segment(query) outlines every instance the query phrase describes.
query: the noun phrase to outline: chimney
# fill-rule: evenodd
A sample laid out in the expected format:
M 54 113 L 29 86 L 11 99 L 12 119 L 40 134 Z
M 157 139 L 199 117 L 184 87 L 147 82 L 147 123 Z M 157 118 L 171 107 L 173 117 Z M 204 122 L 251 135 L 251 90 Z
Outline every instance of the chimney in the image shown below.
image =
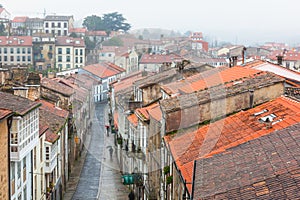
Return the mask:
M 232 61 L 232 67 L 233 67 L 237 65 L 237 60 L 238 56 L 233 56 L 231 57 Z
M 282 65 L 283 60 L 283 56 L 281 55 L 276 56 L 277 58 L 277 63 L 278 65 Z
M 246 57 L 246 52 L 247 48 L 245 46 L 242 51 L 242 63 L 244 66 Z
M 249 91 L 250 96 L 249 94 L 249 100 L 250 108 L 253 108 L 254 104 L 254 91 L 255 90 L 251 89 Z

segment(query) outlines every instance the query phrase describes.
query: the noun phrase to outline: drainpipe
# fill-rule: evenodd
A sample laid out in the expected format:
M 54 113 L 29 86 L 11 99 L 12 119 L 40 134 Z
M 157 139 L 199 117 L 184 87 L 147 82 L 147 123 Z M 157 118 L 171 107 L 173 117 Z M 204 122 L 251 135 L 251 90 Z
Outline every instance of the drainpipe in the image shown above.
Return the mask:
M 9 200 L 11 200 L 11 188 L 10 175 L 10 171 L 11 167 L 10 164 L 11 160 L 10 155 L 10 131 L 12 124 L 12 118 L 14 117 L 10 116 L 7 120 L 8 135 L 7 139 L 8 137 L 7 145 L 8 143 L 8 165 L 7 163 L 8 169 L 8 194 Z

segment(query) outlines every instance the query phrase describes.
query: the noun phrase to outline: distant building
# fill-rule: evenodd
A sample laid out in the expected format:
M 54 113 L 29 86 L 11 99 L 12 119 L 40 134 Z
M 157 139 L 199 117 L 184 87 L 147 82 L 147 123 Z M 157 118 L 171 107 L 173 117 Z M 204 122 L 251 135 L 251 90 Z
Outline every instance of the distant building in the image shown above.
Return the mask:
M 208 42 L 207 42 L 203 40 L 203 36 L 202 32 L 194 32 L 190 37 L 192 45 L 192 49 L 197 50 L 202 50 L 206 52 L 208 52 Z
M 44 29 L 45 33 L 51 33 L 55 36 L 68 36 L 69 34 L 69 30 L 73 28 L 74 21 L 73 16 L 61 16 L 53 15 L 49 15 L 45 17 L 44 22 Z
M 31 35 L 35 33 L 40 33 L 44 32 L 44 26 L 43 28 L 44 22 L 44 20 L 40 18 L 27 18 L 26 22 L 25 23 L 27 31 L 27 35 Z
M 79 68 L 84 66 L 86 61 L 85 50 L 85 44 L 83 39 L 79 38 L 75 38 L 63 36 L 59 36 L 61 37 L 56 37 L 56 41 L 55 45 L 56 45 L 55 49 L 56 55 L 56 67 L 59 71 L 71 69 L 75 68 Z
M 26 16 L 21 16 L 19 17 L 15 17 L 11 22 L 11 28 L 12 34 L 19 35 L 26 35 L 27 33 L 26 20 L 27 22 L 28 17 Z
M 53 68 L 55 68 L 55 37 L 51 35 L 53 34 L 38 33 L 34 33 L 32 37 L 33 39 L 33 63 L 35 70 L 41 71 L 43 70 L 47 70 Z
M 32 65 L 33 62 L 32 57 L 32 37 L 28 36 L 9 36 L 11 37 L 5 36 L 0 36 L 0 63 L 2 63 L 2 65 L 11 66 L 21 65 L 26 66 Z

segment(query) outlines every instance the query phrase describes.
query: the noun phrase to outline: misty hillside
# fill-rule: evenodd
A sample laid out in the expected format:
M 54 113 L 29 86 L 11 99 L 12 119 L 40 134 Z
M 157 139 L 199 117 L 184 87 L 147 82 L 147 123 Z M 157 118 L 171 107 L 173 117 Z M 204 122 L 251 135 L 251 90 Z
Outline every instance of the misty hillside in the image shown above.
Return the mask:
M 137 29 L 129 31 L 129 32 L 137 37 L 137 38 L 142 37 L 144 39 L 160 39 L 160 38 L 163 34 L 163 37 L 175 37 L 182 36 L 182 35 L 179 31 L 169 30 L 157 28 L 146 28 L 142 29 Z

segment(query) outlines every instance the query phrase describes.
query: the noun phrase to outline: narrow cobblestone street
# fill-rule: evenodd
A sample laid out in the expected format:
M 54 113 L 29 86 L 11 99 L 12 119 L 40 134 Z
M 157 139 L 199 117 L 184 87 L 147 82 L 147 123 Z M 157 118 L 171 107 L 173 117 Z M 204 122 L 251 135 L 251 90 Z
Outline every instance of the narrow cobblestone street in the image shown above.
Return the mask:
M 103 199 L 108 200 L 119 200 L 128 199 L 129 189 L 121 183 L 121 176 L 117 161 L 116 154 L 115 155 L 114 136 L 110 133 L 108 137 L 104 125 L 108 123 L 107 114 L 107 110 L 108 108 L 106 103 L 101 103 L 96 105 L 95 119 L 93 121 L 91 132 L 88 136 L 86 141 L 85 148 L 88 147 L 86 153 L 86 157 L 82 169 L 80 176 L 76 179 L 71 181 L 75 182 L 78 181 L 76 189 L 72 194 L 65 195 L 64 199 L 81 200 Z M 110 149 L 113 148 L 112 157 L 110 157 Z

